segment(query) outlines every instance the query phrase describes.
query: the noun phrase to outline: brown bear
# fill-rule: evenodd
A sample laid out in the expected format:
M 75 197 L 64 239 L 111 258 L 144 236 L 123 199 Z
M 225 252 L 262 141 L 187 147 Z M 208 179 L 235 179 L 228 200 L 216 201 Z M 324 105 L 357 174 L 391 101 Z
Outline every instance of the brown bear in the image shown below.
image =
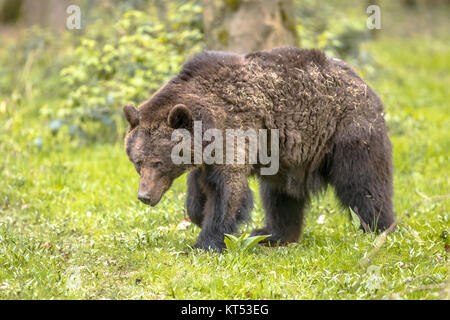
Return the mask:
M 311 196 L 331 184 L 342 205 L 351 208 L 360 218 L 362 228 L 366 231 L 383 231 L 393 223 L 392 196 L 392 147 L 387 134 L 381 101 L 368 85 L 344 61 L 328 57 L 318 50 L 284 47 L 243 55 L 212 51 L 198 53 L 185 63 L 180 73 L 172 79 L 137 109 L 132 105 L 123 106 L 130 128 L 125 140 L 126 151 L 140 176 L 138 198 L 147 205 L 156 205 L 175 179 L 189 170 L 186 207 L 190 219 L 202 229 L 194 247 L 221 251 L 225 247 L 223 234 L 236 232 L 239 224 L 248 218 L 253 205 L 253 197 L 248 185 L 248 177 L 255 174 L 259 179 L 261 199 L 265 212 L 265 227 L 253 231 L 252 235 L 271 235 L 265 240 L 270 243 L 287 243 L 297 241 L 300 235 L 304 210 Z M 194 136 L 194 124 L 201 121 L 201 133 L 213 128 L 224 133 L 227 129 L 266 130 L 269 135 L 277 133 L 279 167 L 275 175 L 262 175 L 260 169 L 266 164 L 250 162 L 231 164 L 196 162 L 175 164 L 171 155 L 178 142 L 172 138 L 177 129 Z M 248 150 L 248 141 L 236 147 Z M 187 158 L 195 158 L 194 151 Z

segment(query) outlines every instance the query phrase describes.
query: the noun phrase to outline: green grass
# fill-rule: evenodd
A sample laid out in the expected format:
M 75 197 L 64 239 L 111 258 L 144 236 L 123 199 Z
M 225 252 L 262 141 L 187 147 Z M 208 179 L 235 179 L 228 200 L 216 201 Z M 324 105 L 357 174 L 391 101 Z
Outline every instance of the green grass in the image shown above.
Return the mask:
M 41 122 L 32 114 L 39 102 L 28 100 L 18 102 L 9 96 L 0 102 L 0 299 L 317 299 L 373 299 L 388 298 L 419 299 L 449 299 L 448 275 L 449 217 L 449 199 L 432 198 L 449 194 L 450 127 L 448 86 L 450 82 L 450 52 L 447 39 L 416 38 L 398 39 L 383 37 L 367 46 L 377 62 L 376 72 L 368 76 L 369 82 L 385 103 L 389 129 L 394 148 L 395 178 L 395 210 L 401 221 L 396 231 L 389 235 L 379 250 L 375 251 L 370 263 L 363 263 L 377 243 L 377 235 L 362 233 L 349 218 L 348 212 L 339 208 L 331 190 L 312 203 L 306 218 L 302 239 L 298 243 L 274 248 L 259 246 L 244 252 L 232 250 L 219 254 L 194 250 L 190 246 L 194 244 L 200 229 L 191 224 L 184 229 L 177 226 L 184 220 L 185 177 L 179 178 L 157 207 L 149 208 L 136 199 L 138 176 L 127 158 L 121 143 L 78 147 L 68 139 L 53 144 L 52 135 L 46 135 Z M 263 224 L 263 214 L 257 196 L 252 222 L 242 228 L 243 233 Z M 40 148 L 33 140 L 40 135 L 44 138 Z M 320 224 L 317 217 L 326 215 L 324 224 Z M 252 187 L 257 195 L 257 183 L 251 181 Z

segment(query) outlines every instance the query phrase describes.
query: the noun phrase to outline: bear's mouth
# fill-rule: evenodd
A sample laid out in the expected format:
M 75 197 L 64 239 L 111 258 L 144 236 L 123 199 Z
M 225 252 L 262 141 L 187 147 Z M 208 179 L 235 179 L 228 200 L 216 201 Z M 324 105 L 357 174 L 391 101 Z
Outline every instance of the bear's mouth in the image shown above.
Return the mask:
M 162 193 L 156 200 L 153 200 L 149 198 L 138 197 L 138 198 L 141 202 L 145 204 L 153 207 L 157 205 L 160 201 L 163 195 Z
M 158 199 L 149 203 L 149 205 L 153 207 L 157 205 L 160 201 L 163 195 L 164 194 L 161 194 Z

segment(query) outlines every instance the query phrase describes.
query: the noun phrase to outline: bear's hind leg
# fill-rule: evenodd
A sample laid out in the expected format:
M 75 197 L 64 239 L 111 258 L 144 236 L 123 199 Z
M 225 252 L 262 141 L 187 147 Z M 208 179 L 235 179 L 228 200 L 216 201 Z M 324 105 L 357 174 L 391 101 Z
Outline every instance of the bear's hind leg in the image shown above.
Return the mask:
M 300 236 L 303 219 L 303 213 L 307 200 L 303 199 L 299 200 L 275 189 L 268 183 L 260 179 L 260 193 L 263 206 L 265 210 L 265 226 L 260 229 L 253 230 L 251 234 L 252 236 L 261 235 L 271 235 L 271 236 L 263 240 L 262 243 L 284 244 L 297 241 Z
M 329 174 L 329 181 L 335 188 L 337 196 L 343 205 L 352 209 L 362 219 L 361 226 L 365 231 L 383 231 L 389 227 L 394 221 L 394 217 L 392 209 L 392 179 L 391 146 L 386 136 L 372 136 L 368 143 L 360 140 L 347 141 L 336 144 L 332 157 Z

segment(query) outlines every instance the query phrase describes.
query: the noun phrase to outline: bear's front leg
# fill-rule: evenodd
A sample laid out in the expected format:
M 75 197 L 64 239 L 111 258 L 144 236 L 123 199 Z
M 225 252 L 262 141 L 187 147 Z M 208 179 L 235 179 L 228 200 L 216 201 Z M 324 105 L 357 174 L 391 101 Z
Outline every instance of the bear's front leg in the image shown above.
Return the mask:
M 191 221 L 197 225 L 197 226 L 201 227 L 204 217 L 205 212 L 204 211 L 206 200 L 206 196 L 204 191 L 205 185 L 204 172 L 202 172 L 202 169 L 196 169 L 189 173 L 187 180 L 187 194 L 186 207 L 187 213 Z
M 221 252 L 225 247 L 224 238 L 226 233 L 229 234 L 236 232 L 239 223 L 247 217 L 253 206 L 253 198 L 250 190 L 248 186 L 247 175 L 243 172 L 238 170 L 230 171 L 225 171 L 223 166 L 219 168 L 209 168 L 205 170 L 204 174 L 206 201 L 204 207 L 203 221 L 201 226 L 202 228 L 194 248 L 199 248 L 207 250 L 214 250 Z

